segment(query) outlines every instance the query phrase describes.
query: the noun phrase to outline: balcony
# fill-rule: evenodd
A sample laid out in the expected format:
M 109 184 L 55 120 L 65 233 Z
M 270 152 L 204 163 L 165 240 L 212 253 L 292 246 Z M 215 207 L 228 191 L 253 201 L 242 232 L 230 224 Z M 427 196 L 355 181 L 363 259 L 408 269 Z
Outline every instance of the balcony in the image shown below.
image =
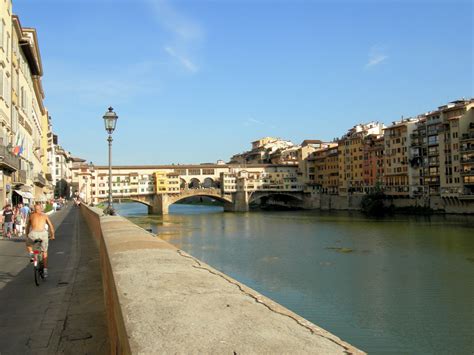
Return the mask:
M 10 149 L 6 146 L 0 145 L 0 169 L 8 170 L 14 172 L 12 171 L 16 171 L 20 169 L 20 158 L 12 154 Z
M 474 169 L 470 169 L 472 170 L 462 170 L 461 173 L 462 176 L 474 176 Z
M 469 145 L 465 146 L 461 146 L 460 150 L 463 152 L 474 152 L 474 145 Z
M 474 157 L 468 157 L 464 158 L 465 157 L 461 158 L 461 163 L 464 164 L 474 164 Z
M 471 133 L 466 133 L 462 134 L 460 141 L 461 139 L 461 141 L 474 140 L 474 132 L 469 132 Z
M 17 185 L 20 184 L 26 184 L 27 182 L 27 175 L 26 171 L 22 170 L 18 170 L 12 175 L 13 177 L 13 184 Z
M 35 185 L 42 187 L 46 186 L 47 183 L 45 178 L 42 174 L 38 173 L 39 174 L 35 174 L 33 181 Z

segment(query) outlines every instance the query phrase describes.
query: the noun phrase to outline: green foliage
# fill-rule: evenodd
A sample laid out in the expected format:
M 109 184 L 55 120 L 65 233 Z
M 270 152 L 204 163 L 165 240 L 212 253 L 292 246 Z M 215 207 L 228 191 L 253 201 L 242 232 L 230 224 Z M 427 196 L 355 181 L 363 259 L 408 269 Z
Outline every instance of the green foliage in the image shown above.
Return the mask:
M 53 208 L 52 204 L 48 203 L 46 203 L 46 205 L 44 209 L 45 214 L 46 213 L 53 210 Z
M 371 193 L 364 196 L 361 202 L 361 211 L 368 216 L 381 217 L 387 214 L 391 210 L 385 206 L 384 202 L 386 199 L 386 195 L 381 191 L 377 191 L 372 193 Z

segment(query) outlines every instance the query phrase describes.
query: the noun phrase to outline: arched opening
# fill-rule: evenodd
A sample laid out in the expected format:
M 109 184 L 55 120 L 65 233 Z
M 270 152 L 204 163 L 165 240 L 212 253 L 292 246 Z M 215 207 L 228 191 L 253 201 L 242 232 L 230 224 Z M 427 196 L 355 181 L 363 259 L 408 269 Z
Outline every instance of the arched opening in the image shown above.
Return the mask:
M 295 196 L 289 194 L 273 193 L 268 193 L 270 194 L 255 195 L 251 197 L 249 204 L 250 208 L 257 209 L 282 210 L 295 210 L 302 209 L 303 204 L 301 199 Z
M 180 189 L 186 189 L 187 187 L 187 182 L 182 178 L 180 178 Z
M 199 179 L 196 178 L 192 178 L 189 183 L 188 187 L 191 189 L 197 189 L 201 187 L 201 183 L 200 183 Z
M 229 205 L 231 202 L 223 198 L 217 196 L 202 194 L 198 194 L 193 196 L 187 196 L 179 199 L 173 202 L 170 206 L 170 213 L 185 214 L 215 213 L 222 212 L 225 210 L 228 210 Z
M 61 198 L 59 197 L 68 198 L 70 197 L 70 186 L 66 180 L 64 179 L 60 179 L 62 180 L 57 181 L 55 186 L 54 193 L 55 198 Z
M 217 188 L 217 184 L 212 178 L 208 177 L 206 178 L 205 178 L 202 184 L 202 187 L 207 188 Z

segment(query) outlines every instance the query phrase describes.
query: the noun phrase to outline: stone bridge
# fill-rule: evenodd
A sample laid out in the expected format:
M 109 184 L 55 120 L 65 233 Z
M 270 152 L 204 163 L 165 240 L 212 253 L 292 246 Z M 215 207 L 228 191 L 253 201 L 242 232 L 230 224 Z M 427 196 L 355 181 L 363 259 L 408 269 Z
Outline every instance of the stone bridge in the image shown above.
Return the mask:
M 178 193 L 159 193 L 126 195 L 114 196 L 114 200 L 125 199 L 141 203 L 147 206 L 149 214 L 168 214 L 169 210 L 169 206 L 186 198 L 193 197 L 208 197 L 222 202 L 224 207 L 224 211 L 239 212 L 245 212 L 249 210 L 249 205 L 259 200 L 266 201 L 270 200 L 273 204 L 277 204 L 293 207 L 303 207 L 305 203 L 305 195 L 301 192 L 294 192 L 274 190 L 254 191 L 240 191 L 223 194 L 220 189 L 214 188 L 206 188 L 190 189 L 183 189 Z M 286 202 L 282 202 L 278 198 L 284 198 Z M 99 199 L 103 202 L 107 199 Z

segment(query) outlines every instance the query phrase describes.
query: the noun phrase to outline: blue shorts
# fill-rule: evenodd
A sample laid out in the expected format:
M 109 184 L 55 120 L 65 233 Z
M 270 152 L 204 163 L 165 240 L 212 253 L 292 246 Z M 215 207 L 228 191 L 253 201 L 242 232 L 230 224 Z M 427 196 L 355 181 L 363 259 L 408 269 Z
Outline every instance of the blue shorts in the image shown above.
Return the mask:
M 4 233 L 8 233 L 8 231 L 12 232 L 13 230 L 13 222 L 4 222 Z

